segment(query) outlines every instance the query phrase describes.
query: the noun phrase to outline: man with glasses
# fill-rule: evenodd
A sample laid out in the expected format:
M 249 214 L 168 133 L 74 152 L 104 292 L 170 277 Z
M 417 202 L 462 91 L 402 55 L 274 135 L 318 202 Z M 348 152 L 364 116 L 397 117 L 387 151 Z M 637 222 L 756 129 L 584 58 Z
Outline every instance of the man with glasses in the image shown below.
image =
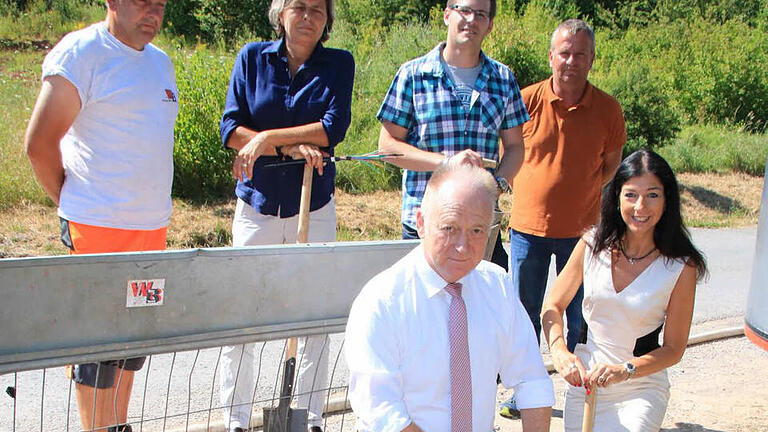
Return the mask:
M 404 169 L 402 204 L 402 238 L 407 239 L 419 239 L 416 229 L 416 212 L 420 206 L 426 185 L 433 171 L 449 158 L 481 167 L 483 158 L 497 160 L 499 155 L 499 138 L 503 147 L 503 154 L 495 173 L 500 192 L 506 192 L 522 161 L 523 153 L 521 125 L 529 119 L 514 75 L 508 67 L 487 57 L 481 50 L 482 42 L 492 29 L 496 8 L 496 0 L 449 0 L 444 11 L 444 22 L 448 28 L 446 40 L 424 56 L 410 61 L 401 66 L 394 79 L 377 116 L 382 124 L 379 140 L 379 149 L 387 153 L 398 153 L 404 156 L 391 159 L 392 163 Z M 507 257 L 498 234 L 492 261 L 506 269 Z

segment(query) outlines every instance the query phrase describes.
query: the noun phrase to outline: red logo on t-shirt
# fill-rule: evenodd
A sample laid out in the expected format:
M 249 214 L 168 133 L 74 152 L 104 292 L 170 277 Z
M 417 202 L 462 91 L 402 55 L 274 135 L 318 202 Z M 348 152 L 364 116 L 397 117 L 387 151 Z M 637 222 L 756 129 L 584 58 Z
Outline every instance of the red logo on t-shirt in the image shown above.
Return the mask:
M 166 98 L 162 100 L 165 102 L 177 102 L 177 100 L 176 96 L 172 90 L 170 89 L 166 89 L 164 90 L 165 92 Z

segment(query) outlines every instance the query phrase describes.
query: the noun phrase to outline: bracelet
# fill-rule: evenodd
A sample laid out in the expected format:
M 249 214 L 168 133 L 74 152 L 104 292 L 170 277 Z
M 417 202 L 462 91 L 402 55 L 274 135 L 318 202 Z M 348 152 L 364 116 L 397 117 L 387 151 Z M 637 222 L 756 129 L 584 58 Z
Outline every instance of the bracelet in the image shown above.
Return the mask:
M 282 160 L 285 160 L 286 158 L 282 151 L 282 146 L 278 146 L 274 148 L 277 156 L 278 157 Z
M 555 343 L 558 339 L 562 339 L 563 337 L 562 335 L 558 335 L 558 336 L 554 338 L 551 342 L 548 347 L 551 353 L 553 347 Z

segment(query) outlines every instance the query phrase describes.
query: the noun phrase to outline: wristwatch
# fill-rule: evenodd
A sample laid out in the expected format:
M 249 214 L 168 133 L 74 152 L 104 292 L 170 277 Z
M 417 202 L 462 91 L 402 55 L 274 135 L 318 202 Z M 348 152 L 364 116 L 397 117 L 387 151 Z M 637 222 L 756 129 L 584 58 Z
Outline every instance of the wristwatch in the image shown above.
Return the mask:
M 632 377 L 635 373 L 636 372 L 636 368 L 634 364 L 628 361 L 624 363 L 624 367 L 626 371 L 628 374 L 628 379 Z
M 500 176 L 496 176 L 495 179 L 497 183 L 497 186 L 501 192 L 502 193 L 507 193 L 511 191 L 511 188 L 509 182 L 505 178 Z

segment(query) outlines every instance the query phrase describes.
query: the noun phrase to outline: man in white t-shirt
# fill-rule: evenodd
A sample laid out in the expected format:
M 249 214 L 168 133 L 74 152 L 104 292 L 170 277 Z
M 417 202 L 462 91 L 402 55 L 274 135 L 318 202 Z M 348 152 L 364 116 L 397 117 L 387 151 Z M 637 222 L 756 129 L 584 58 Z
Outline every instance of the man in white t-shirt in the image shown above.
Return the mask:
M 25 146 L 38 180 L 50 198 L 57 204 L 63 242 L 73 254 L 158 250 L 164 249 L 171 208 L 170 196 L 173 173 L 173 128 L 178 111 L 177 90 L 172 63 L 165 53 L 150 43 L 161 28 L 166 0 L 107 0 L 106 20 L 67 35 L 46 56 L 42 69 L 42 85 L 25 137 Z M 143 366 L 144 357 L 67 366 L 67 374 L 74 381 L 82 426 L 86 430 L 131 431 L 126 419 L 134 372 Z M 73 315 L 88 318 L 88 310 Z

